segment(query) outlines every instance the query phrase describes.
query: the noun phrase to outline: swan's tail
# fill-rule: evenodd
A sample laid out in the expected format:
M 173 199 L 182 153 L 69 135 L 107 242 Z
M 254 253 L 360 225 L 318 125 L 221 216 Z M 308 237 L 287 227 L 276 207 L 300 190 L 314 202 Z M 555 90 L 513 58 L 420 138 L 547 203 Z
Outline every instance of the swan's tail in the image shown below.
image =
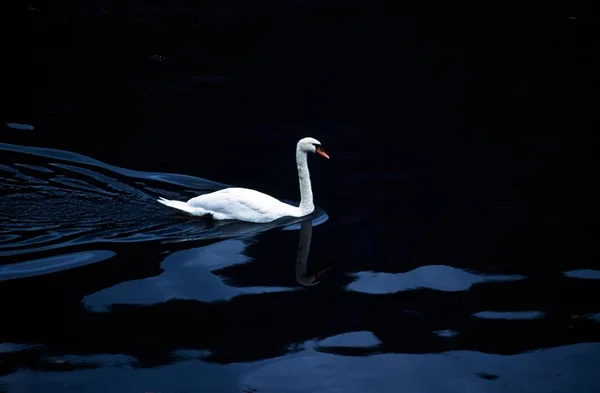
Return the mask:
M 164 205 L 183 211 L 190 214 L 195 214 L 195 209 L 192 209 L 186 202 L 171 200 L 166 199 L 162 197 L 159 197 L 158 202 Z

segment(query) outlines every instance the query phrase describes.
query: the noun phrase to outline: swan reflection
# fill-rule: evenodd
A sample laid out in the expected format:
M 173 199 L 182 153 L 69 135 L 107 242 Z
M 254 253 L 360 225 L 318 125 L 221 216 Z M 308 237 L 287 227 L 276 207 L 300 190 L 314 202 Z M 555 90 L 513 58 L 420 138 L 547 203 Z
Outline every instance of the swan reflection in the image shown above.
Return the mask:
M 311 244 L 313 223 L 312 218 L 304 220 L 300 224 L 300 232 L 295 272 L 296 274 L 296 279 L 299 284 L 303 286 L 313 286 L 319 283 L 322 276 L 331 267 L 329 267 L 311 275 L 307 275 L 307 262 Z

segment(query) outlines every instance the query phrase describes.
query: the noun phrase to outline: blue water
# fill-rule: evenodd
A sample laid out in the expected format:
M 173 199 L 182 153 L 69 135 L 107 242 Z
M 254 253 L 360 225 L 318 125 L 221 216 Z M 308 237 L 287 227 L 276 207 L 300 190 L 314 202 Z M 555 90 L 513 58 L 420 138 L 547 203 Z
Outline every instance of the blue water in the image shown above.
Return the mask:
M 524 4 L 405 6 L 400 12 L 382 4 L 338 2 L 227 2 L 113 3 L 101 0 L 66 4 L 14 6 L 14 21 L 22 27 L 6 49 L 6 73 L 16 84 L 5 90 L 0 146 L 0 392 L 226 393 L 307 392 L 597 392 L 600 388 L 600 268 L 595 230 L 597 205 L 591 131 L 579 111 L 587 106 L 585 60 L 590 48 L 587 13 L 572 6 L 528 9 Z M 306 135 L 319 139 L 332 159 L 308 158 L 317 211 L 304 219 L 283 219 L 270 224 L 214 223 L 186 216 L 155 202 L 158 197 L 181 200 L 229 186 L 250 187 L 297 205 L 299 196 L 294 153 L 295 142 Z

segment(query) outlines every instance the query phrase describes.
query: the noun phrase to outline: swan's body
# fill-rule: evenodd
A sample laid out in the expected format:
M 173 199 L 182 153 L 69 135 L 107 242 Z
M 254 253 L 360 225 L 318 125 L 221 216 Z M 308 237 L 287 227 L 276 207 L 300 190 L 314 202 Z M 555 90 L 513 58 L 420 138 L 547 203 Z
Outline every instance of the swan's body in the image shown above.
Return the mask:
M 183 211 L 196 216 L 210 215 L 214 220 L 237 220 L 262 223 L 272 221 L 285 216 L 300 217 L 304 215 L 299 208 L 293 206 L 282 202 L 268 195 L 255 190 L 244 188 L 228 188 L 195 197 L 186 202 L 161 199 L 157 201 L 166 205 Z M 306 213 L 309 214 L 313 211 Z
M 273 221 L 283 217 L 301 217 L 310 214 L 314 211 L 313 198 L 307 160 L 307 153 L 316 153 L 328 158 L 327 154 L 322 150 L 320 142 L 313 138 L 302 138 L 298 143 L 296 149 L 296 157 L 300 187 L 301 201 L 298 207 L 282 202 L 268 195 L 255 190 L 243 188 L 228 188 L 192 198 L 186 202 L 170 200 L 161 198 L 157 201 L 170 207 L 183 211 L 196 216 L 210 216 L 216 220 L 237 220 L 258 223 L 264 223 Z

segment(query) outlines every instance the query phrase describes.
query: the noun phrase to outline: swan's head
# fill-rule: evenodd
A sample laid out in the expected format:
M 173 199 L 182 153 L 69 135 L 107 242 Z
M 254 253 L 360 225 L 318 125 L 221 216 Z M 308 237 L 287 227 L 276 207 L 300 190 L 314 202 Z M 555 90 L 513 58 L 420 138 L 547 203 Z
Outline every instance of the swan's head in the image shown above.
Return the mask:
M 315 153 L 320 155 L 328 159 L 330 158 L 324 151 L 321 146 L 321 143 L 317 140 L 311 137 L 307 137 L 300 140 L 297 145 L 297 150 L 307 153 Z

